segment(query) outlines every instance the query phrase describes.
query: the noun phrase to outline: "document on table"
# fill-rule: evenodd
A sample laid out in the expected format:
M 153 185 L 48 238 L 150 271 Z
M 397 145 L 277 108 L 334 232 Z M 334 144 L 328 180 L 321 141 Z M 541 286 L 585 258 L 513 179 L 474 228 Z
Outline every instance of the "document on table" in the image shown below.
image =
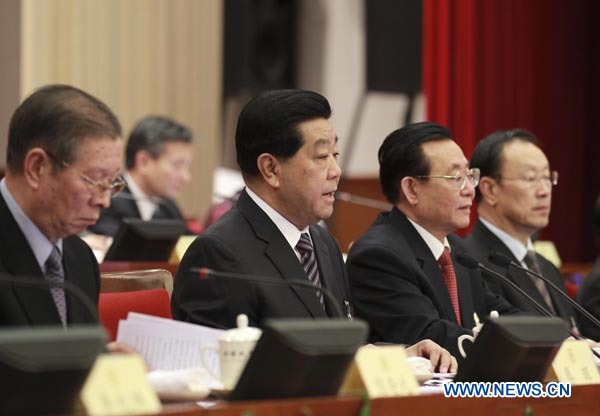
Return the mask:
M 117 340 L 133 347 L 141 354 L 149 366 L 154 370 L 176 370 L 203 367 L 200 357 L 202 345 L 207 344 L 218 345 L 218 338 L 225 331 L 188 323 L 136 313 L 130 311 L 126 320 L 121 320 L 118 327 Z M 215 352 L 207 358 L 213 370 L 218 370 L 218 357 Z

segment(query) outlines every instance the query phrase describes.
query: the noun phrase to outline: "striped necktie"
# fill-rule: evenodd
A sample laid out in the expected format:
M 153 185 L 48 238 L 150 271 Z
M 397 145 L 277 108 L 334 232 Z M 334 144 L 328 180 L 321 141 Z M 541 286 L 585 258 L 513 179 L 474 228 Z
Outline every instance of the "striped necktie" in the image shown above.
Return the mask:
M 47 281 L 53 285 L 50 290 L 63 325 L 66 326 L 67 320 L 67 308 L 64 289 L 63 287 L 64 283 L 64 270 L 62 264 L 62 256 L 58 248 L 53 245 L 53 248 L 48 258 L 45 263 L 45 277 Z
M 546 304 L 553 313 L 556 314 L 556 310 L 555 309 L 547 287 L 545 282 L 541 279 L 532 274 L 529 274 L 534 284 L 540 293 Z M 523 260 L 529 270 L 535 273 L 542 275 L 540 267 L 536 257 L 536 253 L 532 250 L 528 250 Z
M 308 233 L 302 233 L 296 247 L 301 256 L 300 261 L 308 277 L 309 281 L 318 287 L 321 287 L 321 283 L 314 250 L 310 237 Z M 318 291 L 317 296 L 321 304 L 324 305 L 324 298 L 322 292 Z

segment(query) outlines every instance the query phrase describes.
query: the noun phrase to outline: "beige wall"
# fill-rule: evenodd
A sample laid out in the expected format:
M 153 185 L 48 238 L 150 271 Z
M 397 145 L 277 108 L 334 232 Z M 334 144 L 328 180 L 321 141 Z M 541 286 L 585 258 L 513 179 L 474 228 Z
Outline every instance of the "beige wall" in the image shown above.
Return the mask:
M 11 114 L 18 105 L 20 101 L 19 83 L 20 75 L 20 25 L 21 7 L 20 0 L 6 0 L 0 2 L 0 170 L 4 169 L 6 158 L 6 138 Z
M 136 120 L 150 113 L 170 116 L 188 125 L 195 133 L 193 178 L 180 201 L 185 211 L 199 217 L 203 215 L 211 200 L 212 172 L 220 157 L 218 143 L 220 139 L 221 99 L 222 0 L 21 0 L 20 78 L 19 83 L 20 100 L 37 87 L 50 83 L 68 83 L 84 89 L 106 102 L 120 118 L 126 136 Z M 5 90 L 5 80 L 0 80 L 0 86 Z M 4 134 L 2 148 L 6 147 L 6 139 Z

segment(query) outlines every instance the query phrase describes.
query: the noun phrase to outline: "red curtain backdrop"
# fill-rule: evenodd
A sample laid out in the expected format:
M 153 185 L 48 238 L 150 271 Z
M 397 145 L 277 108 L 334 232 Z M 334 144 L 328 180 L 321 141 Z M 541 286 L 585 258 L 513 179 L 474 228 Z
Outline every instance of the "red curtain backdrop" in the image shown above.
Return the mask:
M 427 102 L 428 119 L 449 127 L 468 158 L 479 139 L 498 129 L 525 128 L 535 132 L 553 168 L 560 172 L 559 184 L 554 190 L 550 224 L 542 233 L 541 237 L 555 241 L 563 261 L 592 261 L 598 253 L 592 239 L 591 220 L 592 206 L 600 190 L 600 87 L 598 7 L 595 0 L 423 0 L 423 87 Z

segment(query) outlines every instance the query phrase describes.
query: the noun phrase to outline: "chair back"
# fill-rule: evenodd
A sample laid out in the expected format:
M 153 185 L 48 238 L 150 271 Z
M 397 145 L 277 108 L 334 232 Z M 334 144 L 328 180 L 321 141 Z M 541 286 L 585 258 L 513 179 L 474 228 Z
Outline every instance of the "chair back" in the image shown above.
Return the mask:
M 173 289 L 173 279 L 172 275 L 168 270 L 160 269 L 150 269 L 146 270 L 141 270 L 105 273 L 101 274 L 101 293 L 114 292 L 122 292 L 153 289 L 165 289 L 170 297 Z
M 172 319 L 170 304 L 170 296 L 164 288 L 155 289 L 117 292 L 108 292 L 100 293 L 99 301 L 98 305 L 100 320 L 108 333 L 109 342 L 116 339 L 119 321 L 126 318 L 130 311 L 137 312 L 160 317 Z

